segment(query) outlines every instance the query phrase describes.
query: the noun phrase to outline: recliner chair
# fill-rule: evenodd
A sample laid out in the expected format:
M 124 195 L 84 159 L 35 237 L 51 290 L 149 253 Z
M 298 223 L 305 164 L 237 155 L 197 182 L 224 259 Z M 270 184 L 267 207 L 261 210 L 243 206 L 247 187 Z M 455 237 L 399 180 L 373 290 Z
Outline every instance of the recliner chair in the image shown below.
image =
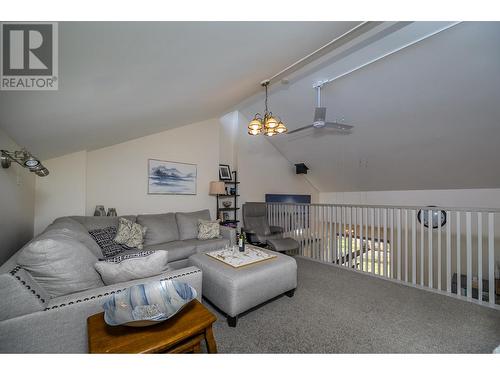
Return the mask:
M 267 214 L 267 207 L 265 203 L 259 202 L 244 203 L 242 208 L 243 224 L 242 230 L 246 235 L 247 239 L 251 244 L 258 245 L 267 245 L 272 250 L 280 252 L 294 251 L 299 249 L 300 245 L 297 241 L 289 237 L 283 237 L 283 228 L 278 226 L 273 226 L 269 225 Z

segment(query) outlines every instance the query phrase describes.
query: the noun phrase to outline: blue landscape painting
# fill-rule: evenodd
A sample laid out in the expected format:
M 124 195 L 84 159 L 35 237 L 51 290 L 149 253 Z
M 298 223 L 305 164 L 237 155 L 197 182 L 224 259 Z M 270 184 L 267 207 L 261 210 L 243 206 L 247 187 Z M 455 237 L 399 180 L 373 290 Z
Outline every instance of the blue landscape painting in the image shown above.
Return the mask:
M 196 194 L 196 182 L 197 172 L 196 165 L 190 164 L 150 159 L 148 163 L 148 194 L 181 194 L 192 195 Z

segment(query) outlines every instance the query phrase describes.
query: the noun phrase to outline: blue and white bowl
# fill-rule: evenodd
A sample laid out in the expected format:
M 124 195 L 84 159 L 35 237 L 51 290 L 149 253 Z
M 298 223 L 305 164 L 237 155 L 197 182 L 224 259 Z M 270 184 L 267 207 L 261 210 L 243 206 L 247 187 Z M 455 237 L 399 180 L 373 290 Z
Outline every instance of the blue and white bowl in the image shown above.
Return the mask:
M 196 290 L 188 284 L 172 280 L 163 280 L 156 282 L 132 286 L 119 293 L 112 295 L 108 301 L 104 303 L 104 319 L 107 324 L 112 326 L 121 325 L 140 327 L 156 324 L 166 320 L 172 317 L 191 301 L 197 297 Z

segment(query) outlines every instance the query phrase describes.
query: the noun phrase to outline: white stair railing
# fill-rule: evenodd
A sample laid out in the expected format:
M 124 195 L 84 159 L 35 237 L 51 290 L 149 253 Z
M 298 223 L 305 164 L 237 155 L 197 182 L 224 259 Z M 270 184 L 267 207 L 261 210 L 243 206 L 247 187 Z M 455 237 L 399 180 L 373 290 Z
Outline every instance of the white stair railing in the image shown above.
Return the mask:
M 500 209 L 441 207 L 310 204 L 267 203 L 269 224 L 283 227 L 286 236 L 296 239 L 300 244 L 299 255 L 376 276 L 500 309 L 500 282 L 499 278 L 500 254 Z M 446 221 L 437 220 L 441 211 L 446 215 Z M 434 223 L 435 227 L 426 223 Z

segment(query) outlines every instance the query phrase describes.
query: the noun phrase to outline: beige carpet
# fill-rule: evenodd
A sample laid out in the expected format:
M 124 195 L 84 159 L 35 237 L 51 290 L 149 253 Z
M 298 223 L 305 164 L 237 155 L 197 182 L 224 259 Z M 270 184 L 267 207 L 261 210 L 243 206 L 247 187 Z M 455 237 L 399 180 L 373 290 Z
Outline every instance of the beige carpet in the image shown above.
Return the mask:
M 203 302 L 218 315 L 218 320 L 213 328 L 220 353 L 491 353 L 496 346 L 500 345 L 500 311 L 487 308 L 448 297 L 412 288 L 301 258 L 296 258 L 298 265 L 298 287 L 293 298 L 282 296 L 251 311 L 241 317 L 236 328 L 228 327 L 225 317 L 205 301 Z

